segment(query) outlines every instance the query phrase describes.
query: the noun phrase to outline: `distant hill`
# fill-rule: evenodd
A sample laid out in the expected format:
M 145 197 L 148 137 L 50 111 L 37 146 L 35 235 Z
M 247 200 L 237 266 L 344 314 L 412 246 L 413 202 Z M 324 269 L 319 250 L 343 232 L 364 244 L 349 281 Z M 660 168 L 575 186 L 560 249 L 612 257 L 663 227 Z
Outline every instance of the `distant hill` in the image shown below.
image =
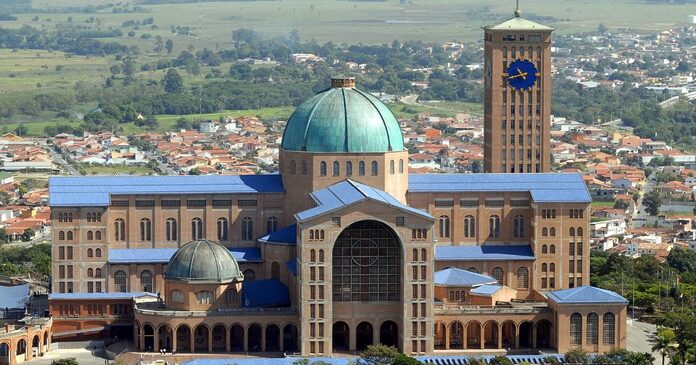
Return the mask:
M 151 5 L 172 4 L 195 3 L 199 0 L 140 0 L 137 4 L 144 5 Z M 266 1 L 279 1 L 277 0 L 204 0 L 201 2 L 245 2 Z

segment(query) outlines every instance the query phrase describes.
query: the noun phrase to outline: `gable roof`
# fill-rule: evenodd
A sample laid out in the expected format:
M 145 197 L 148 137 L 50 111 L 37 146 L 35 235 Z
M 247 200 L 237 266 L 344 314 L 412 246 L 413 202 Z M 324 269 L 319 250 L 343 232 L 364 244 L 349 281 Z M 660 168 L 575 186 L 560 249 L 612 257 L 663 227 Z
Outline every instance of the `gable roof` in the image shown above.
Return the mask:
M 559 304 L 628 304 L 627 300 L 615 292 L 590 286 L 582 286 L 574 288 L 554 291 L 547 293 L 548 298 Z
M 436 271 L 434 274 L 434 284 L 447 286 L 470 287 L 488 284 L 496 284 L 497 280 L 492 277 L 457 268 L 450 267 L 442 270 Z
M 579 202 L 588 203 L 592 200 L 581 175 L 577 173 L 538 173 L 518 174 L 496 173 L 487 173 L 483 174 L 410 174 L 408 192 L 445 192 L 449 193 L 460 192 L 528 192 L 534 202 Z
M 50 206 L 109 206 L 111 195 L 118 194 L 199 194 L 222 193 L 280 193 L 284 192 L 281 176 L 277 174 L 268 175 L 224 175 L 202 176 L 128 176 L 50 177 L 49 182 Z
M 258 241 L 262 243 L 280 244 L 289 245 L 296 245 L 297 241 L 297 225 L 293 224 L 270 233 L 266 235 L 259 238 Z
M 483 285 L 478 287 L 471 290 L 470 293 L 472 295 L 487 296 L 491 296 L 501 289 L 503 287 L 499 285 Z
M 430 214 L 422 210 L 410 207 L 400 202 L 390 194 L 383 191 L 355 181 L 348 179 L 311 193 L 310 195 L 318 205 L 315 207 L 295 214 L 296 219 L 300 222 L 308 220 L 330 212 L 368 200 L 375 201 L 427 219 L 435 220 Z
M 484 29 L 493 30 L 528 30 L 551 31 L 555 29 L 553 28 L 542 25 L 520 17 L 514 17 L 500 24 L 494 26 L 490 26 L 484 27 Z

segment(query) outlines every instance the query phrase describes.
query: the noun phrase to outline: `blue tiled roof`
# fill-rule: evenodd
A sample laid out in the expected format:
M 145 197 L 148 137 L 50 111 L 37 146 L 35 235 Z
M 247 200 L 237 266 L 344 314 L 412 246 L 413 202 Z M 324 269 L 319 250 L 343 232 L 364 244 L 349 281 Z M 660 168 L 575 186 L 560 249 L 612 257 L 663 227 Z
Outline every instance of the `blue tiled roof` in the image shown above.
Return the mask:
M 554 291 L 547 293 L 548 298 L 557 303 L 562 304 L 628 304 L 627 300 L 618 294 L 612 291 L 590 286 L 582 286 L 574 288 Z
M 524 260 L 526 261 L 535 259 L 533 252 L 530 245 L 485 245 L 481 246 L 475 245 L 465 245 L 461 246 L 435 246 L 435 261 L 466 261 L 517 260 Z
M 128 292 L 124 293 L 118 292 L 110 292 L 108 293 L 55 293 L 49 294 L 49 300 L 86 300 L 84 299 L 93 300 L 109 300 L 128 299 L 139 298 L 149 296 L 156 298 L 158 294 L 143 292 Z
M 501 174 L 488 173 L 484 174 L 409 174 L 409 192 L 484 192 L 488 191 L 497 192 L 529 192 L 534 202 L 591 202 L 591 198 L 581 175 L 576 173 L 544 173 L 522 174 Z
M 178 249 L 174 248 L 151 248 L 139 249 L 133 248 L 131 249 L 109 249 L 109 253 L 108 262 L 114 264 L 143 263 L 168 263 Z M 260 249 L 255 247 L 237 247 L 233 248 L 228 248 L 238 263 L 249 262 L 258 262 L 263 260 Z
M 259 238 L 258 240 L 263 243 L 281 244 L 290 245 L 296 245 L 297 226 L 295 224 L 285 227 L 266 235 Z
M 416 356 L 416 359 L 426 365 L 465 365 L 469 364 L 469 360 L 474 357 L 488 362 L 494 357 L 489 355 L 485 356 L 474 356 L 470 357 L 466 356 L 456 356 L 437 355 L 433 356 Z M 544 358 L 549 357 L 554 357 L 560 361 L 563 361 L 563 355 L 557 354 L 542 354 L 540 355 L 506 355 L 507 358 L 511 360 L 513 364 L 527 363 L 534 364 L 545 364 Z
M 288 260 L 286 263 L 288 270 L 293 276 L 297 276 L 297 263 L 296 259 L 291 259 L 293 260 Z
M 22 284 L 24 285 L 8 286 L 0 286 L 0 308 L 25 308 L 25 302 L 29 299 L 30 293 L 30 284 Z
M 491 296 L 496 293 L 496 292 L 502 288 L 502 286 L 498 285 L 483 285 L 478 287 L 471 290 L 469 294 L 476 295 Z
M 316 202 L 318 206 L 296 214 L 297 221 L 304 221 L 327 213 L 348 206 L 361 202 L 368 199 L 382 203 L 413 214 L 419 215 L 428 219 L 434 219 L 430 214 L 422 210 L 410 207 L 401 203 L 395 198 L 389 194 L 383 191 L 361 183 L 349 179 L 311 193 L 311 196 Z
M 287 286 L 277 279 L 267 279 L 248 282 L 244 282 L 242 286 L 242 305 L 249 308 L 256 307 L 274 307 L 289 306 L 290 304 L 289 291 Z
M 275 174 L 269 175 L 243 175 L 239 176 L 225 175 L 197 176 L 101 176 L 79 177 L 50 177 L 49 182 L 50 206 L 109 206 L 111 194 L 197 194 L 220 193 L 283 193 L 282 176 Z
M 498 283 L 496 279 L 492 277 L 457 268 L 445 268 L 447 269 L 440 270 L 434 273 L 434 284 L 439 285 L 453 286 L 466 287 L 470 287 L 487 284 L 493 284 Z

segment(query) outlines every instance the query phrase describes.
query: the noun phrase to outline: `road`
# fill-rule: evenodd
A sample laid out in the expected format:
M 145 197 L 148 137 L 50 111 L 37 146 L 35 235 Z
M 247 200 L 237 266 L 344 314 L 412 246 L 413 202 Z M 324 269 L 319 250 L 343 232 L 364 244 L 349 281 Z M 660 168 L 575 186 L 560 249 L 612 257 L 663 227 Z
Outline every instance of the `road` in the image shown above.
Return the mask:
M 66 162 L 60 154 L 55 151 L 52 147 L 48 145 L 43 141 L 40 145 L 48 151 L 54 161 L 60 166 L 62 170 L 68 174 L 78 176 L 82 174 L 72 165 Z
M 632 228 L 639 228 L 644 227 L 647 221 L 648 215 L 642 203 L 643 197 L 647 194 L 653 189 L 654 185 L 655 172 L 653 172 L 647 179 L 646 183 L 642 186 L 641 190 L 641 194 L 639 199 L 636 203 L 636 208 L 633 214 L 632 219 Z
M 160 171 L 165 175 L 177 175 L 179 174 L 165 163 L 162 162 L 159 158 L 159 156 L 152 152 L 145 152 L 145 155 L 148 159 L 156 162 Z
M 472 116 L 483 117 L 483 114 L 472 112 L 468 110 L 459 110 L 448 108 L 436 106 L 429 104 L 422 104 L 417 101 L 419 95 L 413 94 L 404 97 L 400 99 L 401 102 L 407 105 L 419 106 L 422 107 L 440 110 L 451 112 L 460 113 L 466 113 L 472 115 Z
M 651 352 L 650 335 L 655 332 L 656 328 L 655 325 L 629 319 L 627 321 L 627 350 L 644 353 L 647 352 Z M 661 356 L 658 352 L 652 353 L 655 358 L 654 365 L 660 365 L 662 364 Z M 670 359 L 666 359 L 666 363 L 668 363 Z

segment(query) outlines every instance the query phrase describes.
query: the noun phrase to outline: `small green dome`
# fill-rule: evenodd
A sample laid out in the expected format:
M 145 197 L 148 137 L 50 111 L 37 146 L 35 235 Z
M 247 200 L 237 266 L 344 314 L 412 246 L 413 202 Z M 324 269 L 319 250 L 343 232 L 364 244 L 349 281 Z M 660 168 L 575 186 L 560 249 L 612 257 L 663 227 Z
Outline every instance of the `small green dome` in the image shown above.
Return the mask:
M 318 93 L 298 107 L 289 119 L 283 135 L 282 146 L 283 150 L 334 153 L 338 152 L 361 153 L 399 151 L 404 150 L 402 131 L 398 122 L 392 112 L 377 98 L 370 94 L 354 88 L 354 79 L 333 79 L 331 88 Z
M 240 270 L 237 262 L 228 249 L 216 242 L 205 240 L 196 240 L 186 244 L 176 251 L 170 260 L 165 274 L 165 278 L 190 282 L 203 283 L 217 283 L 243 280 L 243 275 Z

